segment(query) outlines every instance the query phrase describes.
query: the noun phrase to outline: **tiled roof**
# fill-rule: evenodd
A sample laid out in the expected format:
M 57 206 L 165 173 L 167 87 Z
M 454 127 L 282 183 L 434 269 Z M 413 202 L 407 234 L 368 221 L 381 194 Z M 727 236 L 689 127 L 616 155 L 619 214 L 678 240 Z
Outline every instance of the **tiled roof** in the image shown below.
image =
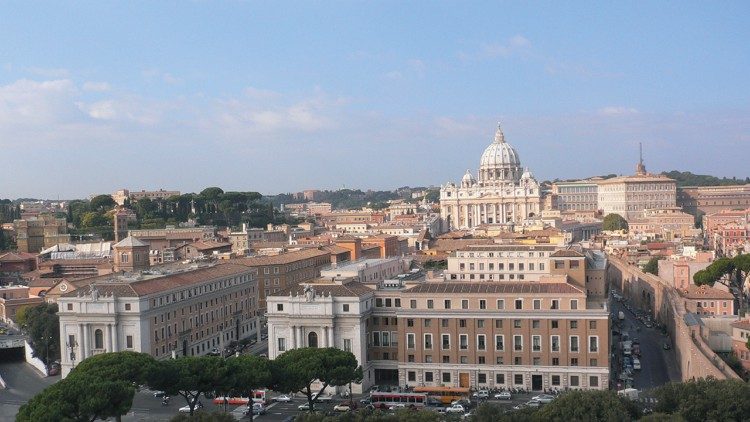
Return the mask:
M 335 245 L 328 245 L 323 247 L 323 249 L 328 251 L 332 254 L 336 254 L 335 255 L 343 253 L 351 252 L 351 250 L 334 244 Z
M 745 330 L 750 330 L 750 319 L 748 320 L 741 320 L 731 323 L 731 326 Z
M 578 251 L 566 249 L 567 250 L 559 250 L 550 255 L 553 257 L 584 257 L 584 255 Z
M 0 255 L 0 262 L 21 262 L 31 260 L 36 260 L 36 255 L 28 253 L 22 252 L 8 252 Z
M 319 279 L 312 283 L 304 283 L 293 286 L 272 294 L 269 296 L 289 296 L 291 291 L 291 295 L 304 295 L 306 286 L 312 287 L 317 295 L 340 297 L 360 297 L 373 292 L 372 289 L 361 283 L 354 281 L 343 284 L 327 281 L 324 279 Z
M 91 284 L 90 286 L 95 286 L 100 296 L 109 296 L 113 295 L 117 297 L 137 297 L 140 295 L 132 288 L 132 283 L 120 282 L 111 282 L 109 283 Z M 82 293 L 86 294 L 90 292 L 90 288 L 80 287 L 77 289 L 63 294 L 62 297 L 75 297 Z
M 151 294 L 192 285 L 214 279 L 231 276 L 247 272 L 248 270 L 247 266 L 230 263 L 222 263 L 214 266 L 167 275 L 167 276 L 141 280 L 129 283 L 133 290 L 140 296 Z
M 731 300 L 735 298 L 731 293 L 708 286 L 704 285 L 703 286 L 689 285 L 686 289 L 681 291 L 684 297 L 691 299 L 695 299 L 699 300 L 704 299 L 710 299 Z
M 406 290 L 407 293 L 451 294 L 481 293 L 522 294 L 582 294 L 581 290 L 569 284 L 563 283 L 516 282 L 480 282 L 476 283 L 426 282 Z
M 207 250 L 223 248 L 227 248 L 231 247 L 231 243 L 213 241 L 211 240 L 202 240 L 198 241 L 188 244 L 194 247 L 199 251 L 203 250 Z
M 289 252 L 272 256 L 262 256 L 239 258 L 231 261 L 247 266 L 253 267 L 269 265 L 280 265 L 295 262 L 301 260 L 314 258 L 329 255 L 331 254 L 327 250 L 313 249 L 306 249 L 298 251 Z
M 117 243 L 112 247 L 137 247 L 148 246 L 147 244 L 134 237 L 130 236 L 129 236 Z

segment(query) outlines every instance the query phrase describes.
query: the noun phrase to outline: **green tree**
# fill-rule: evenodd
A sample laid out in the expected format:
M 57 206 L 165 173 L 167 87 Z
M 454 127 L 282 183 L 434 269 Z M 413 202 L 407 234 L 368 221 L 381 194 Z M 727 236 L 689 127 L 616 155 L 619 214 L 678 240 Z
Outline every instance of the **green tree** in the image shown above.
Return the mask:
M 570 391 L 561 395 L 551 403 L 539 409 L 534 417 L 539 420 L 548 421 L 627 421 L 636 420 L 640 415 L 639 409 L 632 401 L 620 396 L 616 392 L 606 390 L 600 391 L 596 390 L 584 391 Z
M 183 397 L 190 408 L 190 414 L 192 415 L 198 402 L 200 395 L 226 385 L 228 378 L 226 361 L 222 357 L 207 356 L 190 357 L 157 361 L 151 367 L 148 378 L 148 384 L 151 388 L 164 391 L 168 394 L 173 396 L 178 394 Z
M 109 221 L 105 215 L 99 212 L 89 211 L 82 215 L 80 223 L 80 227 L 86 228 L 90 228 L 104 226 L 108 225 Z
M 750 385 L 740 380 L 718 380 L 710 378 L 696 380 L 680 383 L 671 383 L 658 388 L 654 392 L 654 396 L 658 401 L 654 411 L 678 416 L 687 421 L 735 421 L 746 420 L 750 414 Z
M 90 200 L 90 209 L 98 212 L 103 213 L 112 209 L 116 204 L 112 196 L 107 194 L 98 195 Z
M 658 276 L 658 261 L 662 258 L 656 257 L 652 257 L 644 267 L 644 272 L 653 274 Z
M 615 213 L 611 213 L 604 217 L 602 230 L 609 231 L 623 230 L 627 231 L 629 228 L 627 221 L 620 215 Z
M 306 395 L 311 412 L 314 408 L 313 398 L 321 393 L 329 386 L 342 386 L 357 378 L 357 370 L 358 366 L 356 358 L 352 353 L 334 348 L 298 348 L 287 351 L 272 361 L 274 378 L 272 384 L 272 389 L 278 391 L 286 391 L 299 392 Z M 318 380 L 320 384 L 320 388 L 314 391 L 312 386 Z
M 678 415 L 674 415 L 657 412 L 658 413 L 653 413 L 645 416 L 640 419 L 639 418 L 639 422 L 684 422 L 685 419 Z
M 57 314 L 58 308 L 57 304 L 42 303 L 36 306 L 29 307 L 23 311 L 22 318 L 24 322 L 21 326 L 24 331 L 29 337 L 29 342 L 31 346 L 33 356 L 38 358 L 48 365 L 53 361 L 60 358 L 60 343 L 59 320 Z
M 267 385 L 271 383 L 273 378 L 272 376 L 270 360 L 252 355 L 242 355 L 226 360 L 226 368 L 227 378 L 223 384 L 219 389 L 223 395 L 247 397 L 252 397 L 253 390 Z
M 16 418 L 16 422 L 46 422 L 69 421 L 91 422 L 101 418 L 117 417 L 125 414 L 131 409 L 135 388 L 133 384 L 122 380 L 115 381 L 102 379 L 96 376 L 83 374 L 72 375 L 45 389 L 20 408 Z
M 222 412 L 214 412 L 210 413 L 202 412 L 198 412 L 192 415 L 187 415 L 183 413 L 172 418 L 169 422 L 236 422 L 236 419 L 230 414 Z
M 713 286 L 717 282 L 726 286 L 739 302 L 741 315 L 746 311 L 746 303 L 744 295 L 744 282 L 750 274 L 750 254 L 741 254 L 731 258 L 720 258 L 715 260 L 706 268 L 695 273 L 693 280 L 696 285 L 706 285 Z
M 123 352 L 105 353 L 92 356 L 80 362 L 71 373 L 73 375 L 84 374 L 94 376 L 111 381 L 118 380 L 128 381 L 137 385 L 143 385 L 148 383 L 148 375 L 152 367 L 157 362 L 148 354 L 129 351 L 121 351 Z

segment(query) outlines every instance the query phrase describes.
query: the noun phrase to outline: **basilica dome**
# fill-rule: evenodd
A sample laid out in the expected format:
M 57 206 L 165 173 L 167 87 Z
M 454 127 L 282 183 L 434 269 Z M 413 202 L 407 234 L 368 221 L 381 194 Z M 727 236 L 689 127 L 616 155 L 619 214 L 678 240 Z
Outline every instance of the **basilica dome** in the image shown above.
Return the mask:
M 483 184 L 506 183 L 510 182 L 515 183 L 520 179 L 522 171 L 519 157 L 516 151 L 510 144 L 506 143 L 501 127 L 498 125 L 494 140 L 485 150 L 481 157 L 479 173 L 479 182 Z

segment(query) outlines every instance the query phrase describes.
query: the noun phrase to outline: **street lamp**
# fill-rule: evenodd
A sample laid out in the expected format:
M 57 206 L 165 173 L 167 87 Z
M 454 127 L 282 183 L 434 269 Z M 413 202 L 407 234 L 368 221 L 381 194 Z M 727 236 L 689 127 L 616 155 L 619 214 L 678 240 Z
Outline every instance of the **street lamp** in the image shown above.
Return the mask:
M 75 368 L 75 361 L 76 359 L 75 350 L 74 350 L 78 345 L 77 341 L 73 340 L 71 341 L 73 342 L 66 342 L 66 348 L 68 348 L 70 352 L 69 351 L 70 360 L 73 368 L 74 366 Z

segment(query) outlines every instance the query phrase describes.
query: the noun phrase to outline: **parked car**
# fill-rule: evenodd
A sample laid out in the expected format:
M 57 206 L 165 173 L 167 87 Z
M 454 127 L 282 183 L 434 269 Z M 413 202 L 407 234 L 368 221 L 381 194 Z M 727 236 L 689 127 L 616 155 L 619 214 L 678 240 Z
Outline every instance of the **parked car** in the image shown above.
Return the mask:
M 277 402 L 291 402 L 292 400 L 292 398 L 290 396 L 286 395 L 282 395 L 275 397 L 273 400 Z
M 303 411 L 309 411 L 310 409 L 309 403 L 305 403 L 298 406 L 298 410 Z
M 525 403 L 525 407 L 538 407 L 542 404 L 540 401 L 533 398 L 532 399 Z
M 463 405 L 459 404 L 455 404 L 445 409 L 447 414 L 448 413 L 458 413 L 462 414 L 466 413 L 466 410 Z
M 359 400 L 360 404 L 366 405 L 371 404 L 371 399 L 368 397 L 366 397 Z
M 263 415 L 266 413 L 266 409 L 264 405 L 260 403 L 253 403 L 252 408 L 254 416 L 255 415 Z
M 396 404 L 389 407 L 388 410 L 393 411 L 394 411 L 407 408 L 406 404 L 400 403 L 398 404 Z
M 220 350 L 218 348 L 214 348 L 207 354 L 210 356 L 220 356 Z
M 154 391 L 153 394 L 154 397 L 157 398 L 162 398 L 166 396 L 166 393 L 163 391 Z
M 485 399 L 489 398 L 490 394 L 488 390 L 480 390 L 473 393 L 473 397 L 477 398 L 478 399 Z
M 511 400 L 512 398 L 512 396 L 510 392 L 506 391 L 502 391 L 502 392 L 495 394 L 494 397 L 496 399 L 507 400 Z
M 539 403 L 546 404 L 551 403 L 555 398 L 555 396 L 544 394 L 533 397 L 532 400 L 538 401 Z
M 338 404 L 333 407 L 333 410 L 337 412 L 346 412 L 352 410 L 352 409 L 349 402 L 347 401 L 348 402 L 343 402 Z
M 639 359 L 634 359 L 633 362 L 633 369 L 636 370 L 640 370 L 641 368 L 641 364 Z

